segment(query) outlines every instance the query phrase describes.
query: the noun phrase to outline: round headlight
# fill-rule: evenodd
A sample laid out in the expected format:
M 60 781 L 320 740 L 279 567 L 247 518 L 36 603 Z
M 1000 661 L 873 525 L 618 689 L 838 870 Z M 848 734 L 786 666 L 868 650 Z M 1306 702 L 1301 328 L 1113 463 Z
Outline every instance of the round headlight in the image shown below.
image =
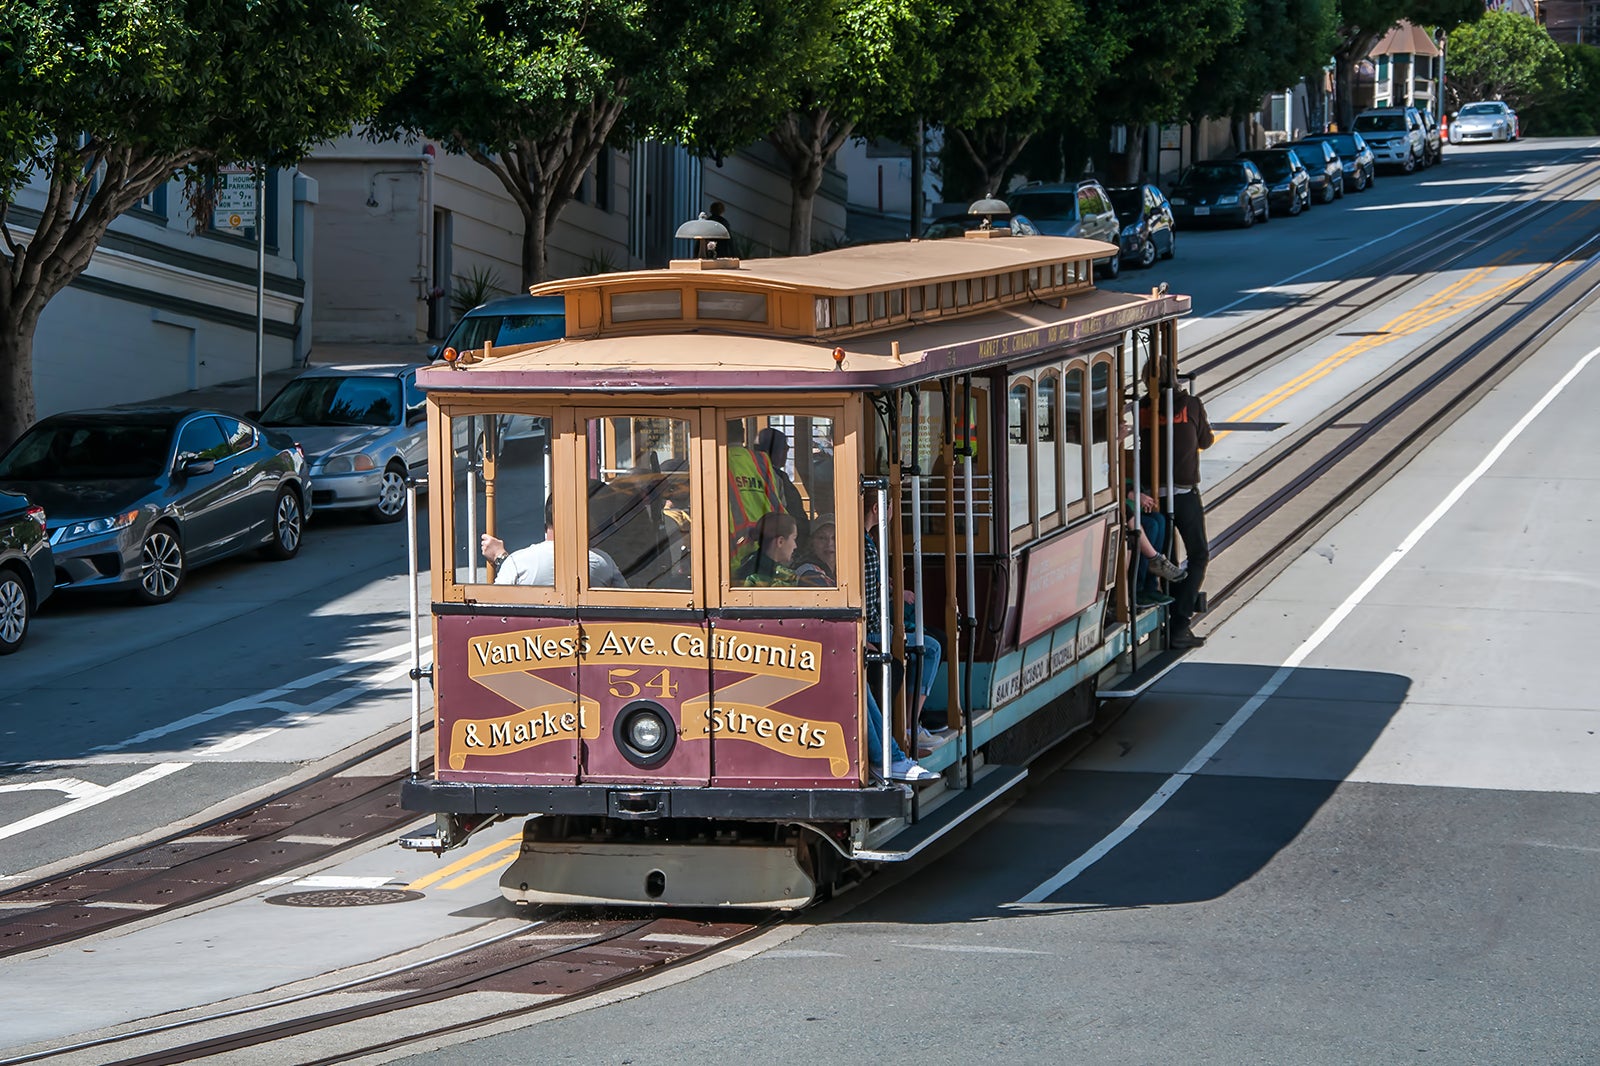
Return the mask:
M 633 715 L 627 726 L 629 740 L 638 751 L 645 754 L 652 754 L 658 750 L 666 740 L 666 724 L 658 717 L 650 711 L 640 711 Z

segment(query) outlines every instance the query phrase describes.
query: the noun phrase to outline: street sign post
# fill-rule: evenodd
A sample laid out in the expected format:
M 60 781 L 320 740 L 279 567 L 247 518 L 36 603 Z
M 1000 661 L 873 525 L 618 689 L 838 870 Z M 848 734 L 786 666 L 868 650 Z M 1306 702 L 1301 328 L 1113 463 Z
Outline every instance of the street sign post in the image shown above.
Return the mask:
M 215 185 L 212 218 L 212 230 L 229 232 L 242 236 L 247 227 L 255 230 L 257 258 L 255 374 L 256 378 L 256 411 L 263 407 L 264 306 L 265 240 L 263 219 L 264 215 L 264 171 L 259 168 L 243 165 L 219 167 Z

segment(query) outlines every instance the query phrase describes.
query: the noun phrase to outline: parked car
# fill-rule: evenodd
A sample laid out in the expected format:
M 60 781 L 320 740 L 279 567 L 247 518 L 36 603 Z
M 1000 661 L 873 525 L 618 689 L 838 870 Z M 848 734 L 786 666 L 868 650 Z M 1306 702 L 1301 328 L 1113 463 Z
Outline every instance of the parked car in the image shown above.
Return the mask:
M 52 593 L 54 586 L 53 552 L 48 541 L 46 511 L 24 495 L 0 491 L 0 655 L 13 653 L 20 648 L 27 634 L 33 613 Z
M 1254 163 L 1267 183 L 1269 203 L 1273 209 L 1292 216 L 1311 206 L 1311 181 L 1307 170 L 1294 150 L 1285 148 L 1273 148 L 1242 153 L 1239 158 Z
M 1418 113 L 1422 120 L 1426 150 L 1428 154 L 1427 165 L 1431 166 L 1442 162 L 1443 137 L 1438 121 L 1431 110 L 1424 108 L 1419 108 Z
M 1004 218 L 962 213 L 940 217 L 930 222 L 923 234 L 922 239 L 944 239 L 963 235 L 967 232 L 981 228 L 987 219 L 994 228 L 1006 228 L 1015 236 L 1039 235 L 1040 231 L 1025 215 L 1016 214 Z
M 399 364 L 318 367 L 290 380 L 257 417 L 262 426 L 291 433 L 307 454 L 313 487 L 312 501 L 316 510 L 363 510 L 376 522 L 400 520 L 405 510 L 405 486 L 408 475 L 426 473 L 427 456 L 424 394 L 416 383 L 416 366 Z
M 1376 162 L 1372 152 L 1361 134 L 1354 132 L 1315 134 L 1307 136 L 1304 141 L 1323 141 L 1333 146 L 1338 155 L 1343 175 L 1344 186 L 1357 192 L 1364 191 L 1376 180 Z
M 1061 183 L 1030 183 L 1012 191 L 1008 197 L 1012 211 L 1025 215 L 1043 234 L 1100 240 L 1120 247 L 1121 226 L 1104 187 L 1096 180 L 1086 179 L 1081 181 Z M 1121 254 L 1117 252 L 1095 261 L 1103 278 L 1115 279 L 1120 273 Z
M 1420 166 L 1426 166 L 1429 159 L 1422 120 L 1414 107 L 1393 107 L 1366 111 L 1355 117 L 1353 128 L 1364 137 L 1372 151 L 1377 164 L 1396 167 L 1409 174 Z
M 1302 139 L 1288 143 L 1284 147 L 1293 150 L 1307 169 L 1312 194 L 1325 204 L 1345 195 L 1344 173 L 1337 149 L 1325 141 Z
M 56 589 L 125 589 L 143 603 L 164 603 L 177 595 L 190 569 L 259 547 L 271 558 L 288 559 L 298 554 L 311 503 L 308 467 L 302 448 L 287 436 L 222 412 L 175 407 L 128 407 L 57 414 L 37 422 L 0 457 L 0 490 L 25 493 L 47 510 Z
M 481 348 L 486 342 L 498 346 L 558 340 L 565 335 L 565 302 L 562 296 L 531 296 L 523 294 L 489 300 L 467 312 L 457 323 L 443 341 L 431 348 L 430 359 L 437 360 L 448 346 L 459 351 Z
M 1452 118 L 1449 127 L 1449 135 L 1452 145 L 1475 141 L 1509 142 L 1520 138 L 1519 120 L 1516 112 L 1503 101 L 1477 101 L 1464 104 Z
M 1229 221 L 1245 227 L 1271 218 L 1267 185 L 1256 165 L 1247 159 L 1205 161 L 1190 166 L 1168 196 L 1180 229 L 1186 224 Z
M 1107 192 L 1122 227 L 1120 237 L 1123 258 L 1131 260 L 1144 269 L 1152 266 L 1158 257 L 1171 259 L 1175 253 L 1175 225 L 1172 209 L 1165 195 L 1155 185 L 1143 184 L 1108 188 Z

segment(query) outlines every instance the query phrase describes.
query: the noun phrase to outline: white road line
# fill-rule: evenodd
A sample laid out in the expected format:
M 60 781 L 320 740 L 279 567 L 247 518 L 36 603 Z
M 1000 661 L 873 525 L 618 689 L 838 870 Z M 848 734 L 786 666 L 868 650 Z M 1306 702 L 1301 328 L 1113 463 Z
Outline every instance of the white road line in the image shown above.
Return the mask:
M 1047 898 L 1088 869 L 1131 835 L 1188 782 L 1279 688 L 1292 672 L 1308 658 L 1489 469 L 1551 403 L 1600 353 L 1600 346 L 1588 351 L 1495 445 L 1482 459 L 1296 650 L 1183 768 L 1168 778 L 1152 796 L 1114 830 L 1077 859 L 1023 897 L 1017 904 L 1032 905 L 1043 903 Z
M 93 786 L 95 791 L 78 797 L 51 809 L 0 827 L 0 839 L 8 838 L 79 812 L 120 796 L 193 765 L 185 762 L 170 762 L 155 765 L 109 786 Z
M 152 728 L 115 743 L 91 748 L 91 752 L 109 752 L 120 751 L 174 733 L 206 724 L 219 718 L 249 710 L 276 709 L 278 705 L 274 702 L 284 695 L 341 677 L 371 663 L 385 661 L 410 652 L 410 643 L 396 645 L 288 682 L 281 686 L 224 703 L 181 719 Z M 289 704 L 296 712 L 304 713 L 310 710 L 308 706 Z M 374 682 L 362 682 L 356 689 L 368 687 Z M 325 697 L 317 703 L 326 703 L 333 697 Z M 432 642 L 425 639 L 423 643 L 425 648 Z
M 999 946 L 919 943 L 899 943 L 894 946 L 912 949 L 956 953 L 1010 955 L 1050 955 L 1055 953 L 1037 950 Z

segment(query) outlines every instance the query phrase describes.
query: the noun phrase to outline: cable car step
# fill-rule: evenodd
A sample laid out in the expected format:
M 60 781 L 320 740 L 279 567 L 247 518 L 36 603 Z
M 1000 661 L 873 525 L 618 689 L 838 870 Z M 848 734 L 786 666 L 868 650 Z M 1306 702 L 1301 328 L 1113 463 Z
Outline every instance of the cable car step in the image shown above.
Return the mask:
M 946 792 L 947 798 L 938 807 L 887 841 L 892 847 L 856 850 L 851 857 L 866 862 L 901 862 L 909 860 L 1022 783 L 1028 775 L 1027 768 L 1019 766 L 993 765 L 977 776 L 971 788 Z
M 1096 696 L 1100 699 L 1125 699 L 1137 697 L 1153 685 L 1187 656 L 1187 649 L 1165 649 L 1153 655 L 1142 657 L 1138 670 L 1118 676 L 1104 687 L 1097 689 Z

